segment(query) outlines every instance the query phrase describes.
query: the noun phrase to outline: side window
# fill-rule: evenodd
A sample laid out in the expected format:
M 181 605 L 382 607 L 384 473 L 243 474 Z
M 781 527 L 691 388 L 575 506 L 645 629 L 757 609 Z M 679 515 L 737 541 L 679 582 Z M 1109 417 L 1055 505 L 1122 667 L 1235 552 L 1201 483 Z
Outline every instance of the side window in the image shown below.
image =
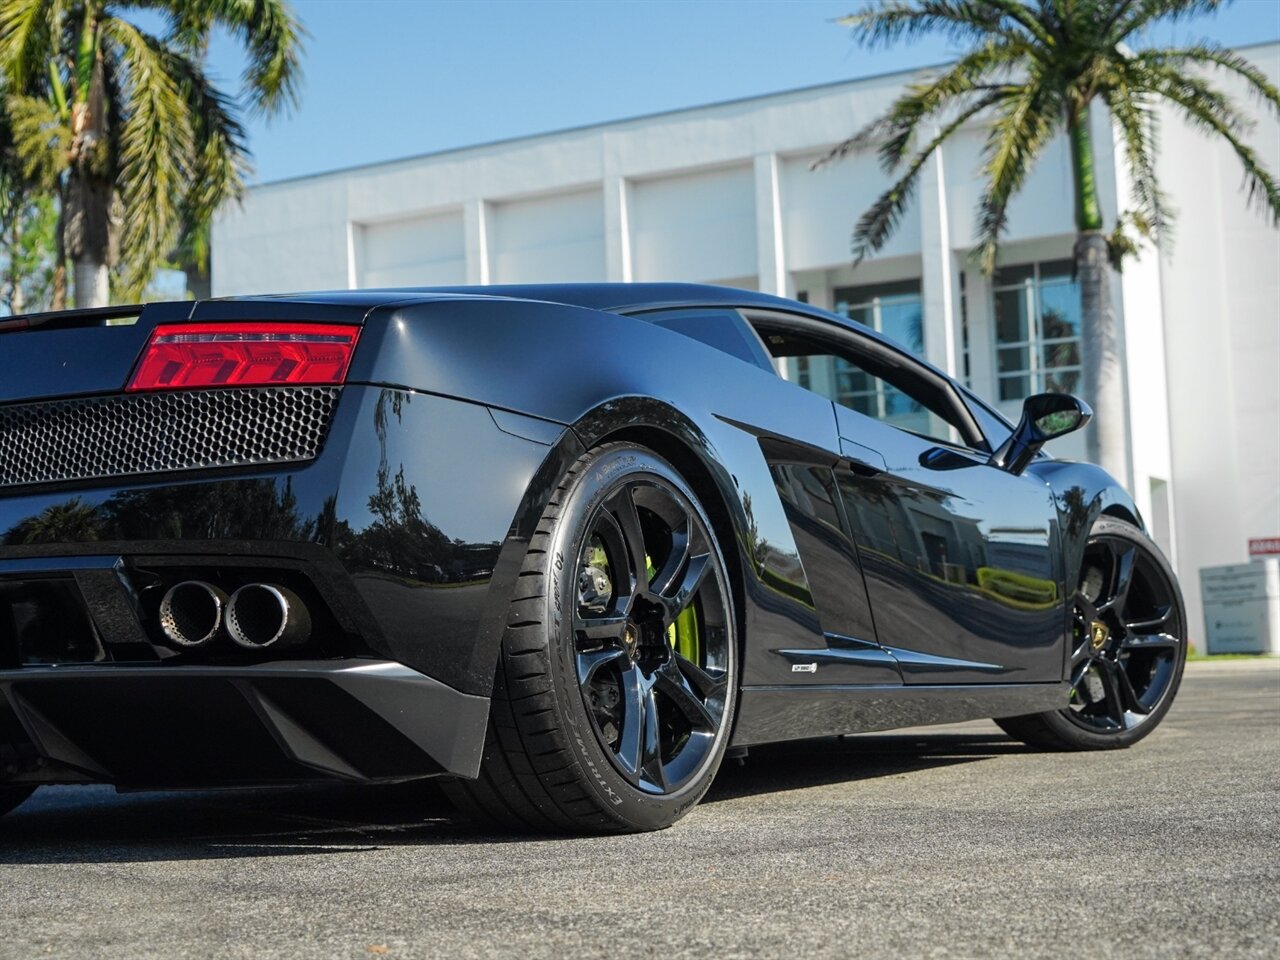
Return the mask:
M 983 444 L 972 424 L 964 422 L 956 408 L 952 392 L 922 378 L 909 366 L 906 358 L 896 354 L 882 357 L 870 352 L 862 354 L 826 339 L 761 323 L 757 328 L 781 375 L 796 384 L 862 414 L 923 437 L 951 444 L 959 442 L 975 447 Z
M 964 400 L 980 426 L 991 448 L 994 449 L 1004 442 L 1012 432 L 1013 428 L 1005 419 L 995 412 L 983 401 L 971 392 L 964 391 Z
M 640 314 L 639 318 L 690 337 L 718 350 L 771 372 L 775 370 L 759 337 L 736 310 L 722 308 L 690 308 L 659 311 Z

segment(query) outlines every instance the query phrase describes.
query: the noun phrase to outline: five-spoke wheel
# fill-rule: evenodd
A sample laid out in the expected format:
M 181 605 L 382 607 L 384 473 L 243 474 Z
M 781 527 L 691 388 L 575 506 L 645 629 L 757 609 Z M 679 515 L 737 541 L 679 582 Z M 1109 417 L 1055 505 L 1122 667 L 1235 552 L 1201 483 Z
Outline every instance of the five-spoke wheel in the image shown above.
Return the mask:
M 1091 731 L 1124 731 L 1144 722 L 1169 692 L 1180 661 L 1184 632 L 1173 584 L 1154 561 L 1154 554 L 1125 537 L 1102 533 L 1091 538 L 1087 546 L 1075 608 L 1074 648 L 1071 661 L 1072 700 L 1066 715 Z
M 590 519 L 579 560 L 578 594 L 573 624 L 577 678 L 597 735 L 622 775 L 639 789 L 657 794 L 678 790 L 697 774 L 713 748 L 724 722 L 730 657 L 728 593 L 704 523 L 681 492 L 657 478 L 645 477 L 623 481 L 598 505 Z
M 1145 535 L 1131 525 L 1105 516 L 1095 523 L 1083 554 L 1074 609 L 1072 648 L 1069 662 L 1070 698 L 1067 708 L 1059 712 L 1001 719 L 997 721 L 1011 735 L 1038 746 L 1099 748 L 1127 746 L 1149 733 L 1168 710 L 1178 687 L 1186 655 L 1185 611 L 1170 565 Z
M 556 488 L 532 536 L 509 610 L 494 689 L 488 737 L 478 781 L 457 781 L 445 786 L 463 808 L 509 826 L 578 831 L 650 830 L 665 827 L 684 815 L 708 789 L 727 747 L 737 695 L 737 634 L 729 573 L 710 518 L 689 483 L 672 464 L 649 449 L 629 443 L 609 443 L 583 455 Z

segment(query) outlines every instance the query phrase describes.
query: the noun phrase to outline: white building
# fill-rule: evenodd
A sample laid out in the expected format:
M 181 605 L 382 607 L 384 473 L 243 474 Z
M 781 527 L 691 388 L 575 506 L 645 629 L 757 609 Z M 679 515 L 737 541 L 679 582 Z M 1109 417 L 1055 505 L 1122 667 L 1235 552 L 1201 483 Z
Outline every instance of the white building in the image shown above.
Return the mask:
M 983 130 L 962 130 L 930 164 L 908 216 L 881 255 L 855 269 L 849 265 L 852 224 L 887 183 L 870 153 L 813 171 L 813 161 L 885 108 L 915 73 L 897 73 L 471 147 L 262 185 L 219 219 L 212 238 L 214 295 L 351 287 L 568 281 L 705 281 L 774 292 L 857 316 L 912 345 L 1017 418 L 1019 398 L 1048 384 L 1074 388 L 1078 305 L 1070 274 L 1073 228 L 1070 164 L 1064 141 L 1051 146 L 1011 210 L 1000 274 L 990 281 L 971 262 Z M 1122 326 L 1129 407 L 1129 486 L 1150 527 L 1178 568 L 1187 595 L 1193 640 L 1202 637 L 1198 569 L 1247 559 L 1248 538 L 1280 537 L 1280 233 L 1245 205 L 1238 164 L 1228 148 L 1201 136 L 1170 114 L 1163 117 L 1159 175 L 1179 216 L 1173 249 L 1129 264 L 1113 284 L 1116 313 Z M 1095 110 L 1097 176 L 1108 223 L 1127 200 L 1125 167 L 1104 112 Z M 1280 171 L 1280 122 L 1260 113 L 1251 139 L 1271 171 Z M 1244 51 L 1273 81 L 1280 84 L 1280 43 Z M 1079 436 L 1057 442 L 1059 455 L 1081 456 Z M 1238 84 L 1218 76 L 1243 105 L 1256 109 Z

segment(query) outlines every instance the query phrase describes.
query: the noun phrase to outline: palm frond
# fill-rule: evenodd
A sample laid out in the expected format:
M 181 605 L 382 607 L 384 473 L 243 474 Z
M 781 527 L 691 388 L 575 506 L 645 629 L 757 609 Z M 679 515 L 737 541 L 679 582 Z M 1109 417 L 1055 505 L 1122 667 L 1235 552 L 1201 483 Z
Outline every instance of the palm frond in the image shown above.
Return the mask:
M 9 133 L 12 138 L 12 149 L 19 162 L 22 176 L 41 190 L 54 190 L 58 179 L 67 168 L 72 133 L 55 108 L 47 99 L 32 96 L 17 95 L 6 98 L 4 108 L 9 120 Z
M 1135 224 L 1145 224 L 1151 236 L 1158 241 L 1164 238 L 1172 221 L 1165 196 L 1159 185 L 1155 168 L 1155 158 L 1158 154 L 1159 131 L 1157 114 L 1151 108 L 1144 94 L 1137 92 L 1126 86 L 1114 86 L 1107 91 L 1105 99 L 1119 133 L 1128 163 L 1131 182 L 1131 199 L 1138 215 L 1134 220 Z
M 927 161 L 944 141 L 974 116 L 997 103 L 1007 95 L 1002 90 L 987 94 L 963 110 L 940 130 L 913 158 L 900 178 L 873 203 L 857 222 L 853 237 L 855 265 L 882 247 L 898 224 L 914 193 L 918 176 Z
M 240 39 L 250 58 L 243 77 L 246 94 L 253 109 L 264 114 L 296 107 L 302 80 L 301 58 L 306 33 L 287 0 L 214 0 L 218 21 Z
M 1105 46 L 1113 47 L 1122 40 L 1123 36 L 1113 36 L 1113 32 L 1117 25 L 1127 18 L 1132 15 L 1141 0 L 1118 0 L 1097 25 L 1096 35 Z
M 1004 81 L 1030 47 L 1024 41 L 992 41 L 964 56 L 939 76 L 910 84 L 885 114 L 833 148 L 814 165 L 820 166 L 877 143 L 882 168 L 889 174 L 910 154 L 910 147 L 921 124 L 947 109 L 962 108 L 969 97 L 1000 91 L 1008 92 L 1014 88 Z
M 1135 0 L 1127 13 L 1117 20 L 1109 33 L 1103 36 L 1107 43 L 1113 46 L 1126 40 L 1133 34 L 1140 31 L 1157 19 L 1172 23 L 1192 17 L 1213 13 L 1231 1 L 1225 0 Z
M 884 0 L 876 3 L 869 2 L 864 9 L 841 18 L 837 22 L 852 29 L 858 41 L 868 47 L 887 47 L 900 40 L 910 42 L 930 34 L 940 34 L 954 42 L 984 41 L 994 33 L 1011 40 L 1020 38 L 1020 32 L 1002 24 L 1002 14 L 983 0 Z
M 1236 135 L 1248 134 L 1256 125 L 1255 121 L 1240 110 L 1233 99 L 1201 77 L 1169 65 L 1138 57 L 1128 62 L 1123 72 L 1132 90 L 1152 93 L 1178 103 L 1195 103 L 1204 111 L 1215 115 Z
M 182 221 L 187 232 L 207 225 L 223 202 L 241 197 L 249 170 L 249 152 L 244 128 L 235 117 L 232 102 L 213 85 L 198 63 L 165 50 L 169 72 L 177 80 L 191 118 L 194 153 L 191 185 L 183 200 Z
M 64 11 L 64 0 L 5 0 L 0 5 L 0 67 L 10 84 L 13 93 L 24 94 L 35 92 L 32 87 L 42 82 L 51 62 L 57 54 Z
M 1024 184 L 1041 152 L 1061 125 L 1061 106 L 1051 92 L 1034 79 L 1007 101 L 993 123 L 984 148 L 984 166 L 987 177 L 987 184 L 978 206 L 978 234 L 980 257 L 983 270 L 989 274 L 994 271 L 999 239 L 1007 222 L 1007 205 Z
M 1243 79 L 1251 95 L 1274 111 L 1280 114 L 1280 89 L 1270 81 L 1267 75 L 1245 58 L 1234 52 L 1206 43 L 1201 43 L 1187 48 L 1148 50 L 1137 55 L 1137 60 L 1177 69 L 1185 69 L 1188 65 L 1196 64 L 1224 70 Z
M 1272 225 L 1280 225 L 1280 184 L 1264 165 L 1254 149 L 1242 140 L 1242 135 L 1253 127 L 1252 123 L 1236 111 L 1229 99 L 1198 79 L 1180 74 L 1171 68 L 1149 69 L 1147 77 L 1151 90 L 1179 108 L 1182 115 L 1194 127 L 1222 138 L 1231 146 L 1243 168 L 1246 201 L 1250 206 L 1259 205 L 1269 214 Z
M 984 5 L 996 9 L 1007 22 L 1011 22 L 1021 27 L 1032 38 L 1046 47 L 1055 47 L 1059 39 L 1046 23 L 1037 18 L 1030 7 L 1021 0 L 983 0 Z M 1046 10 L 1047 18 L 1050 22 L 1058 19 L 1056 10 Z
M 126 258 L 125 286 L 140 291 L 174 244 L 181 226 L 180 203 L 188 188 L 195 165 L 192 121 L 180 79 L 172 73 L 174 55 L 157 40 L 121 18 L 109 17 L 102 22 L 103 37 L 118 56 L 126 71 L 121 92 L 124 99 L 123 121 L 114 135 L 118 143 L 118 181 L 124 216 L 121 244 Z
M 132 0 L 133 5 L 146 7 L 165 14 L 169 25 L 170 41 L 177 48 L 190 53 L 203 51 L 215 26 L 224 28 L 240 41 L 249 57 L 242 79 L 244 99 L 255 112 L 269 114 L 296 106 L 302 79 L 301 59 L 306 32 L 287 0 Z

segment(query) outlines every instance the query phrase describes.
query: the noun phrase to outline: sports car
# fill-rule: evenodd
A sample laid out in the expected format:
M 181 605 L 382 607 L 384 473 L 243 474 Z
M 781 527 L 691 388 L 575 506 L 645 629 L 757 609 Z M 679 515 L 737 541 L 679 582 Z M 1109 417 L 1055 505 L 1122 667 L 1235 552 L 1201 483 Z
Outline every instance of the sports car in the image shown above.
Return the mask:
M 154 304 L 0 319 L 0 813 L 18 806 L 39 784 L 105 783 L 132 790 L 437 778 L 465 812 L 506 828 L 577 832 L 642 831 L 671 825 L 705 794 L 723 759 L 764 743 L 984 718 L 1037 748 L 1081 750 L 1127 747 L 1151 732 L 1171 706 L 1186 657 L 1186 617 L 1175 577 L 1122 486 L 1097 466 L 1051 458 L 1043 444 L 1088 423 L 1089 407 L 1069 394 L 1035 394 L 1012 425 L 965 387 L 870 328 L 799 302 L 736 289 L 675 284 L 578 284 L 351 291 Z

